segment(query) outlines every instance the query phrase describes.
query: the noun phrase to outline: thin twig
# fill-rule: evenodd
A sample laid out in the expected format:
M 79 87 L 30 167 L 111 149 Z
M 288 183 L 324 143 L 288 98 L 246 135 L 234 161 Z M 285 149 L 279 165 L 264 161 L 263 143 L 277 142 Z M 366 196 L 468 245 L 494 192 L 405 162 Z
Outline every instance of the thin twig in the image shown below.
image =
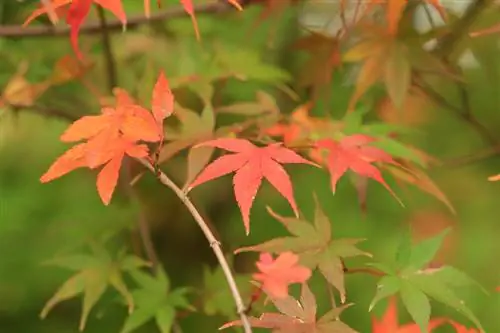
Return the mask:
M 461 106 L 457 106 L 451 103 L 444 97 L 421 80 L 415 80 L 414 84 L 424 93 L 433 100 L 436 104 L 445 108 L 451 111 L 465 122 L 469 124 L 484 141 L 495 146 L 498 145 L 498 141 L 483 124 L 480 123 L 472 113 L 468 95 L 463 83 L 457 82 L 459 89 L 461 101 Z
M 31 26 L 23 27 L 19 25 L 0 25 L 0 37 L 41 37 L 64 36 L 69 35 L 70 28 L 66 26 L 39 26 L 35 25 Z M 149 18 L 143 15 L 130 16 L 127 20 L 127 30 L 136 28 L 142 25 L 157 21 L 161 21 L 175 18 L 187 15 L 182 6 L 177 6 L 157 13 L 150 16 Z M 236 9 L 225 2 L 217 1 L 201 4 L 194 6 L 196 14 L 207 13 L 214 13 L 223 12 Z M 99 34 L 102 29 L 100 21 L 87 23 L 81 27 L 79 33 L 82 34 Z M 120 32 L 123 30 L 121 21 L 116 19 L 108 22 L 107 28 L 111 32 Z
M 108 82 L 108 88 L 110 92 L 117 86 L 117 74 L 115 58 L 113 54 L 110 35 L 109 33 L 108 26 L 103 7 L 96 5 L 96 9 L 98 14 L 99 20 L 101 27 L 101 33 L 103 49 L 103 53 L 106 65 L 107 76 Z
M 145 159 L 138 159 L 138 161 L 152 172 L 157 175 L 158 180 L 173 191 L 184 204 L 195 220 L 207 239 L 224 273 L 237 308 L 245 333 L 251 333 L 252 331 L 248 318 L 246 315 L 246 309 L 232 273 L 228 263 L 222 251 L 220 243 L 214 236 L 212 232 L 186 193 L 181 190 L 166 174 L 159 170 L 156 170 L 154 166 Z
M 369 268 L 349 268 L 345 267 L 344 269 L 344 273 L 346 274 L 363 273 L 378 277 L 380 276 L 384 276 L 387 274 L 385 274 L 381 271 L 375 269 Z
M 449 34 L 444 35 L 443 37 L 439 39 L 435 48 L 433 52 L 437 57 L 445 58 L 452 53 L 455 47 L 458 43 L 462 37 L 468 34 L 469 29 L 474 22 L 477 18 L 488 6 L 493 1 L 489 0 L 476 0 L 469 5 L 462 17 L 454 23 L 454 25 L 451 29 Z

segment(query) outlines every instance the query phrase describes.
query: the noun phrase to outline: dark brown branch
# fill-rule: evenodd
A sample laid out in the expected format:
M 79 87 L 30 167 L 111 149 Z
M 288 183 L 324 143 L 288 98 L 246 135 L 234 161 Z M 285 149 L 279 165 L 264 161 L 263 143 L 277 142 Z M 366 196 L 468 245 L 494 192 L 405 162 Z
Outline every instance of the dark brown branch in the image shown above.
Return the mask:
M 456 106 L 450 102 L 443 96 L 437 92 L 420 79 L 416 78 L 414 82 L 415 86 L 419 88 L 424 93 L 433 100 L 436 104 L 445 108 L 451 111 L 475 130 L 478 135 L 486 142 L 495 146 L 498 146 L 498 141 L 484 125 L 480 123 L 472 113 L 469 97 L 465 87 L 463 83 L 457 82 L 459 90 L 461 102 L 461 106 Z
M 378 277 L 381 277 L 387 275 L 381 271 L 375 269 L 369 268 L 350 268 L 344 267 L 344 273 L 346 274 L 363 273 Z
M 68 27 L 40 26 L 36 25 L 24 27 L 17 25 L 2 25 L 0 28 L 0 37 L 40 37 L 65 36 L 69 34 L 70 28 Z M 128 30 L 136 28 L 141 25 L 157 21 L 162 21 L 187 15 L 181 5 L 152 15 L 149 19 L 143 15 L 139 15 L 128 18 L 126 26 Z M 230 10 L 237 10 L 230 5 L 224 2 L 215 1 L 210 3 L 202 4 L 195 6 L 195 10 L 197 14 L 206 13 L 213 13 L 224 12 Z M 101 32 L 102 28 L 100 22 L 96 21 L 83 25 L 80 30 L 80 34 L 97 34 Z M 107 23 L 108 31 L 118 32 L 122 32 L 122 23 L 118 20 L 113 20 Z
M 451 29 L 449 34 L 444 35 L 438 42 L 436 48 L 432 51 L 437 57 L 445 58 L 452 53 L 455 47 L 462 37 L 467 34 L 471 26 L 482 12 L 482 11 L 486 9 L 492 1 L 490 0 L 476 0 L 471 3 L 462 17 L 458 20 L 455 23 Z
M 117 78 L 116 63 L 112 48 L 110 35 L 108 26 L 103 7 L 96 5 L 96 9 L 98 14 L 99 20 L 101 27 L 101 33 L 102 41 L 104 52 L 103 52 L 106 65 L 108 84 L 108 88 L 111 93 L 117 85 Z

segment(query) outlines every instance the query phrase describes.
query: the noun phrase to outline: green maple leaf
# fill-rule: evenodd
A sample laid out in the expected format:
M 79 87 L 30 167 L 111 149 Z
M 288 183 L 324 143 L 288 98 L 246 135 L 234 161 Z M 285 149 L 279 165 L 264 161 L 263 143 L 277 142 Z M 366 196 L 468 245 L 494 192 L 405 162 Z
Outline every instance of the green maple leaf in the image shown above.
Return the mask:
M 83 293 L 83 305 L 79 328 L 80 330 L 84 330 L 89 313 L 110 285 L 125 299 L 130 313 L 134 308 L 134 300 L 123 279 L 122 273 L 127 272 L 150 264 L 134 255 L 119 255 L 117 259 L 113 259 L 104 249 L 94 246 L 92 255 L 86 254 L 76 254 L 51 260 L 45 263 L 69 269 L 78 272 L 65 281 L 45 305 L 41 312 L 40 317 L 45 318 L 55 305 Z
M 446 230 L 439 234 L 412 246 L 409 232 L 405 233 L 396 255 L 394 262 L 388 265 L 384 264 L 374 264 L 372 265 L 387 274 L 377 282 L 377 291 L 370 305 L 370 312 L 380 300 L 399 293 L 406 309 L 423 332 L 426 332 L 431 312 L 429 297 L 453 308 L 464 315 L 476 325 L 479 329 L 483 329 L 478 319 L 455 292 L 453 288 L 478 284 L 464 273 L 450 266 L 443 266 L 439 268 L 426 268 L 439 249 L 444 238 L 450 229 Z
M 227 286 L 226 278 L 222 269 L 219 265 L 214 271 L 205 265 L 203 275 L 203 292 L 202 296 L 203 302 L 203 311 L 208 315 L 213 315 L 220 314 L 230 318 L 232 318 L 235 312 L 234 307 L 234 299 L 231 292 Z M 239 290 L 242 295 L 249 295 L 251 290 L 251 283 L 247 283 L 251 278 L 247 275 L 236 275 L 235 278 Z
M 169 333 L 175 318 L 176 309 L 181 308 L 194 311 L 195 309 L 187 302 L 186 294 L 191 290 L 188 288 L 181 288 L 170 290 L 170 284 L 168 278 L 162 269 L 158 269 L 155 276 L 143 272 L 139 270 L 135 270 L 130 273 L 133 278 L 140 287 L 132 292 L 133 298 L 138 308 L 127 318 L 120 333 L 129 333 L 141 326 L 150 320 L 154 319 L 158 327 L 162 333 Z
M 294 236 L 278 238 L 256 245 L 237 249 L 234 253 L 250 251 L 280 253 L 287 251 L 291 251 L 299 255 L 302 264 L 312 269 L 318 268 L 321 273 L 326 279 L 330 283 L 339 291 L 343 303 L 346 295 L 344 283 L 344 268 L 342 262 L 342 258 L 348 258 L 362 255 L 371 257 L 372 255 L 355 247 L 355 246 L 364 239 L 340 239 L 332 240 L 331 235 L 331 223 L 321 208 L 317 199 L 315 197 L 315 215 L 313 224 L 301 219 L 280 216 L 274 212 L 268 207 L 269 213 L 286 227 L 285 228 Z

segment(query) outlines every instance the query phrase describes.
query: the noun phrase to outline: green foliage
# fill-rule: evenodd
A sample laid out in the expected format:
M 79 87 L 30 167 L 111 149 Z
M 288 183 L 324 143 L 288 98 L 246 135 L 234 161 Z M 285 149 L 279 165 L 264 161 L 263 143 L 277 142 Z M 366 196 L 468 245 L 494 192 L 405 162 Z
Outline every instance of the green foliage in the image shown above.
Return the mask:
M 370 306 L 370 311 L 380 300 L 399 293 L 405 307 L 423 332 L 427 329 L 430 319 L 431 309 L 429 297 L 449 306 L 466 316 L 478 327 L 482 329 L 481 325 L 476 317 L 461 298 L 455 294 L 453 287 L 466 286 L 477 284 L 464 273 L 454 268 L 447 266 L 443 266 L 439 268 L 430 268 L 426 267 L 438 251 L 444 238 L 450 230 L 446 230 L 433 237 L 424 240 L 412 246 L 408 233 L 402 239 L 394 262 L 388 266 L 376 264 L 371 265 L 381 270 L 387 275 L 381 278 L 377 284 L 377 290 Z

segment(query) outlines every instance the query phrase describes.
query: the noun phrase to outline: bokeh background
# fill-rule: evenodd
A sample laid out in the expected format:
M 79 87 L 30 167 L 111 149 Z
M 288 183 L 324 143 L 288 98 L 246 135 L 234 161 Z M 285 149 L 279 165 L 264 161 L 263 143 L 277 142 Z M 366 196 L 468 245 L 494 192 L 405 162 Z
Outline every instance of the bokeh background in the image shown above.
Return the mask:
M 61 110 L 72 116 L 99 112 L 98 103 L 87 83 L 105 92 L 106 72 L 100 35 L 80 36 L 81 48 L 92 53 L 93 67 L 86 70 L 84 78 L 51 87 L 36 101 L 42 110 L 22 110 L 0 109 L 0 333 L 77 333 L 81 299 L 75 299 L 61 303 L 43 321 L 38 316 L 44 304 L 71 272 L 41 264 L 55 255 L 83 251 L 89 239 L 107 238 L 110 249 L 126 248 L 141 253 L 136 228 L 138 209 L 118 192 L 109 207 L 103 207 L 95 188 L 95 173 L 79 170 L 43 186 L 38 178 L 67 147 L 57 139 L 67 125 L 65 120 L 42 114 L 48 110 Z M 500 184 L 486 181 L 489 176 L 500 173 L 500 157 L 487 153 L 485 158 L 449 165 L 431 167 L 427 172 L 447 196 L 456 210 L 455 215 L 441 202 L 411 187 L 400 188 L 389 176 L 387 180 L 407 205 L 403 209 L 381 185 L 369 181 L 366 215 L 360 209 L 356 192 L 347 178 L 340 181 L 336 195 L 331 195 L 327 172 L 304 167 L 290 167 L 297 203 L 308 217 L 313 211 L 313 191 L 317 194 L 324 209 L 332 220 L 334 237 L 367 238 L 359 247 L 372 253 L 376 261 L 387 261 L 394 255 L 402 230 L 411 224 L 415 238 L 429 237 L 449 226 L 453 228 L 436 259 L 465 271 L 490 291 L 500 284 Z M 253 101 L 258 90 L 272 94 L 285 114 L 298 104 L 275 86 L 277 81 L 287 82 L 304 99 L 308 90 L 299 84 L 304 74 L 304 55 L 291 47 L 294 40 L 304 32 L 297 22 L 319 26 L 324 19 L 325 9 L 312 12 L 300 6 L 255 25 L 261 11 L 261 6 L 252 6 L 240 13 L 232 12 L 214 15 L 197 15 L 203 42 L 196 42 L 189 17 L 171 19 L 112 34 L 112 45 L 117 61 L 119 86 L 130 91 L 147 103 L 157 71 L 162 67 L 171 79 L 205 72 L 212 58 L 222 59 L 223 66 L 215 69 L 216 73 L 236 72 L 248 77 L 247 81 L 230 80 L 218 88 L 218 104 L 228 105 L 237 101 Z M 137 185 L 143 211 L 147 216 L 156 250 L 174 286 L 200 286 L 203 266 L 215 267 L 216 261 L 202 234 L 179 200 L 147 174 Z M 282 214 L 291 214 L 288 204 L 267 184 L 262 187 L 252 210 L 251 235 L 246 238 L 231 186 L 231 177 L 225 177 L 193 190 L 194 200 L 211 223 L 228 251 L 285 234 L 283 227 L 267 214 L 266 204 Z M 406 138 L 407 142 L 444 161 L 489 152 L 492 145 L 484 142 L 471 126 L 449 111 L 430 104 L 408 106 L 400 117 L 386 118 L 419 130 Z M 20 67 L 27 65 L 26 80 L 32 84 L 44 81 L 53 74 L 55 62 L 71 52 L 67 36 L 0 38 L 0 86 L 5 90 Z M 464 69 L 474 114 L 500 142 L 500 41 L 497 35 L 483 38 L 475 59 L 465 61 Z M 347 277 L 348 300 L 356 304 L 345 312 L 342 319 L 360 332 L 371 332 L 368 305 L 375 292 L 376 279 L 372 276 L 354 274 Z M 86 333 L 118 332 L 126 316 L 126 309 L 117 305 L 116 296 L 109 291 L 91 313 Z M 328 100 L 318 103 L 312 111 L 312 115 L 342 117 L 352 91 L 352 72 L 340 70 L 334 74 Z M 476 289 L 467 289 L 460 292 L 488 332 L 500 332 L 500 294 L 483 295 Z M 1 1 L 0 6 L 1 25 L 20 24 L 34 8 L 36 1 Z M 179 320 L 184 332 L 214 332 L 227 319 L 220 316 L 209 317 L 199 313 Z M 182 182 L 185 176 L 185 154 L 179 154 L 162 168 L 176 181 Z M 322 310 L 328 305 L 328 296 L 318 277 L 311 284 Z M 235 257 L 236 270 L 251 272 L 255 255 L 245 254 Z M 465 319 L 449 308 L 433 303 L 433 316 L 446 315 L 469 325 Z M 141 1 L 123 0 L 128 15 L 141 14 L 144 6 Z M 460 103 L 454 86 L 442 84 L 443 91 L 452 103 Z M 348 266 L 361 267 L 367 259 L 348 260 Z M 136 332 L 157 332 L 152 322 Z M 178 5 L 176 1 L 163 1 L 165 8 Z M 410 321 L 409 316 L 401 310 L 401 322 Z M 33 24 L 48 24 L 47 20 L 41 19 Z M 190 94 L 179 91 L 185 101 Z M 93 10 L 90 20 L 97 18 Z

